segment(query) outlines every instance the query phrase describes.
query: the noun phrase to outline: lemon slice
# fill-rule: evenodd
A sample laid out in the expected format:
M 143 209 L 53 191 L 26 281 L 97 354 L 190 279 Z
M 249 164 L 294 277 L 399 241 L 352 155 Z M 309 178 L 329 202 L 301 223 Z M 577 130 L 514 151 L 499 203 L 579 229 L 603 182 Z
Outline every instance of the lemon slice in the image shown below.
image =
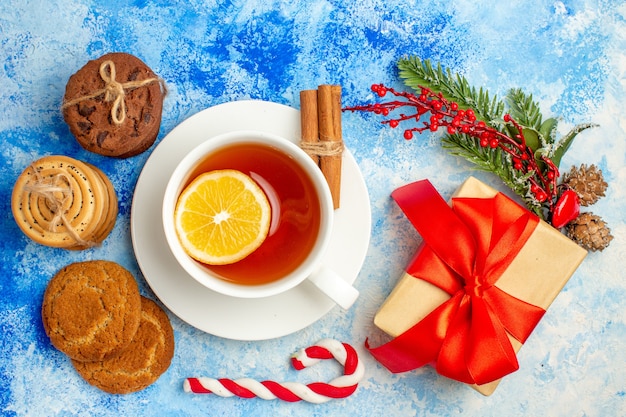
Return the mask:
M 251 177 L 237 170 L 216 170 L 199 175 L 182 192 L 177 202 L 174 215 L 177 234 L 183 248 L 188 255 L 201 262 L 212 265 L 230 264 L 241 260 L 256 250 L 267 237 L 271 220 L 271 208 L 265 193 Z

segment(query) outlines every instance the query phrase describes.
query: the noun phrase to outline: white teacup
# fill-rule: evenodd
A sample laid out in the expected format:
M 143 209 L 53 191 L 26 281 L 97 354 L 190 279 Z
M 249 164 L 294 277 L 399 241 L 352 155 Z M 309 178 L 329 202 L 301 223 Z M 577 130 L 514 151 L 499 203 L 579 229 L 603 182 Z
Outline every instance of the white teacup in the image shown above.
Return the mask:
M 304 151 L 292 142 L 280 136 L 258 131 L 235 131 L 210 138 L 189 152 L 176 167 L 166 187 L 162 210 L 165 235 L 169 246 L 177 261 L 190 276 L 209 289 L 230 296 L 244 298 L 256 298 L 273 296 L 289 290 L 308 279 L 342 308 L 348 309 L 358 297 L 358 291 L 322 263 L 332 235 L 334 209 L 328 185 L 320 169 Z M 301 260 L 286 273 L 278 272 L 277 278 L 269 282 L 258 284 L 243 284 L 230 279 L 217 268 L 205 265 L 191 258 L 182 247 L 177 235 L 174 223 L 174 212 L 179 195 L 202 167 L 211 166 L 212 158 L 220 159 L 222 165 L 216 169 L 239 169 L 251 176 L 264 190 L 272 207 L 273 216 L 270 234 L 266 240 L 274 239 L 273 230 L 291 221 L 300 223 L 300 230 L 308 230 L 303 235 L 310 235 L 307 250 L 294 257 Z M 274 195 L 274 185 L 263 176 L 255 172 L 247 172 L 237 166 L 238 161 L 245 158 L 229 158 L 227 153 L 261 145 L 263 152 L 255 152 L 253 159 L 260 163 L 261 170 L 266 169 L 263 158 L 266 149 L 289 161 L 293 161 L 311 190 L 311 195 L 315 194 L 319 210 L 314 206 L 314 221 L 306 222 L 300 212 L 283 216 L 291 205 L 292 198 L 283 202 Z M 282 253 L 267 253 L 267 263 L 258 263 L 258 271 L 266 266 L 271 269 L 285 258 Z M 299 238 L 299 233 L 286 233 L 290 237 Z M 273 159 L 273 153 L 267 153 L 269 159 Z M 293 177 L 301 178 L 299 174 Z

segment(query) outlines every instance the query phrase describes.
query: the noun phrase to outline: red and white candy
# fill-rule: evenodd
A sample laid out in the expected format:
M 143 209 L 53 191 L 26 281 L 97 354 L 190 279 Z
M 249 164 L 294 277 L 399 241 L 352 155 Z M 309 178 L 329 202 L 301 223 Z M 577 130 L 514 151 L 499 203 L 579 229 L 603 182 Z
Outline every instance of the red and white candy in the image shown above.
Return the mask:
M 233 380 L 225 378 L 216 379 L 203 377 L 185 379 L 183 387 L 185 392 L 208 394 L 212 393 L 222 397 L 228 397 L 237 396 L 243 398 L 252 398 L 257 397 L 267 400 L 278 399 L 289 402 L 306 401 L 312 403 L 323 403 L 333 399 L 344 398 L 354 393 L 364 374 L 364 368 L 354 348 L 348 344 L 331 339 L 323 339 L 315 345 L 302 349 L 292 357 L 292 365 L 298 371 L 313 365 L 323 359 L 336 359 L 344 368 L 344 375 L 336 378 L 328 383 L 318 382 L 306 384 L 294 382 L 257 381 L 249 378 L 244 378 Z

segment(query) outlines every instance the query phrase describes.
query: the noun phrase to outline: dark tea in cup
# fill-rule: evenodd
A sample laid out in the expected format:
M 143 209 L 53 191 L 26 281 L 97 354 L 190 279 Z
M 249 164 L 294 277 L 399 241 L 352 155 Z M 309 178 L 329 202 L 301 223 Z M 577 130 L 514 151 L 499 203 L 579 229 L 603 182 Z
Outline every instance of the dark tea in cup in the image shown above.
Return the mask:
M 308 256 L 316 242 L 320 226 L 320 202 L 315 186 L 307 173 L 291 156 L 272 146 L 263 144 L 244 141 L 225 146 L 212 152 L 199 162 L 188 177 L 187 184 L 202 173 L 215 170 L 228 169 L 238 170 L 249 176 L 259 185 L 266 195 L 270 204 L 272 216 L 269 232 L 261 246 L 242 260 L 226 265 L 202 265 L 224 280 L 243 285 L 255 285 L 264 284 L 280 279 L 295 270 Z

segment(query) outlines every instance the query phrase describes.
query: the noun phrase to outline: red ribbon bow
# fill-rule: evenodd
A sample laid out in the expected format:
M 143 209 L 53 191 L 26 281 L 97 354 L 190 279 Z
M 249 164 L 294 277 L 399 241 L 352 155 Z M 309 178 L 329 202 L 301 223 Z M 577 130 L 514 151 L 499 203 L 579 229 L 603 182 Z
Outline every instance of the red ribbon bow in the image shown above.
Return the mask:
M 429 364 L 434 364 L 438 373 L 461 382 L 483 384 L 496 380 L 518 369 L 519 365 L 507 332 L 523 344 L 546 311 L 508 294 L 494 285 L 527 241 L 538 223 L 538 218 L 499 192 L 494 198 L 453 198 L 452 209 L 427 179 L 401 187 L 393 192 L 392 196 L 425 241 L 407 269 L 407 273 L 416 278 L 424 280 L 446 291 L 451 297 L 414 326 L 388 343 L 376 348 L 367 347 L 376 359 L 392 372 L 404 372 Z

